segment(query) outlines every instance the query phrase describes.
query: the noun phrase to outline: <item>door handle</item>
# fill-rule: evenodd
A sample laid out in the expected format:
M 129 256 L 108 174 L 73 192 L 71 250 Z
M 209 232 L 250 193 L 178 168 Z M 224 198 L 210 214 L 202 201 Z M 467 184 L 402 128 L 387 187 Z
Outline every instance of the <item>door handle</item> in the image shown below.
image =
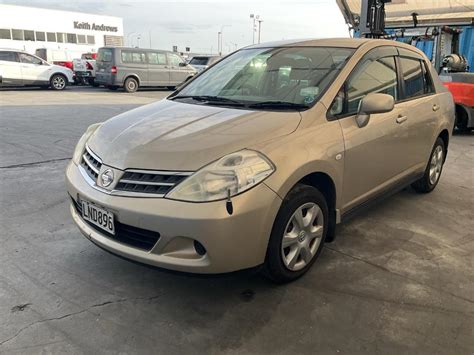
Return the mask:
M 397 124 L 401 124 L 407 120 L 407 116 L 400 116 L 402 115 L 398 116 L 396 120 Z
M 434 111 L 438 111 L 440 108 L 440 106 L 436 104 L 435 103 L 432 107 L 433 112 Z

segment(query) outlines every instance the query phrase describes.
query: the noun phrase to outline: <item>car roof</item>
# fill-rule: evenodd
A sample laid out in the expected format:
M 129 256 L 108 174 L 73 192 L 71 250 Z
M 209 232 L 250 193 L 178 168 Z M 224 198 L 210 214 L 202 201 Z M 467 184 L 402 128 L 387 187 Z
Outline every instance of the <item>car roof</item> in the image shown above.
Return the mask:
M 302 39 L 286 40 L 270 42 L 252 45 L 246 48 L 255 48 L 278 47 L 286 47 L 299 46 L 306 47 L 323 46 L 336 47 L 357 48 L 363 44 L 369 41 L 373 41 L 373 39 L 359 38 L 327 38 L 323 39 Z
M 179 53 L 166 50 L 158 49 L 141 48 L 131 47 L 127 47 L 109 46 L 103 46 L 105 47 L 101 47 L 98 49 L 102 49 L 127 50 L 137 50 L 145 52 L 161 52 L 174 53 L 179 55 Z

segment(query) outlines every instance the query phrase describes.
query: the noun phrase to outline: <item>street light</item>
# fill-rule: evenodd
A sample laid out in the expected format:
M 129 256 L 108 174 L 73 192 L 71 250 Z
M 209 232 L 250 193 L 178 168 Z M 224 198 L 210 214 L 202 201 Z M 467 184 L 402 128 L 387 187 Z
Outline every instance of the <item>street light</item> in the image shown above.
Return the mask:
M 260 45 L 261 33 L 261 24 L 263 21 L 263 19 L 262 21 L 258 15 L 257 14 L 258 28 L 258 42 Z
M 223 47 L 223 31 L 225 27 L 231 27 L 231 25 L 223 25 L 221 26 L 221 30 L 222 31 L 218 32 L 218 48 L 219 55 L 222 55 Z

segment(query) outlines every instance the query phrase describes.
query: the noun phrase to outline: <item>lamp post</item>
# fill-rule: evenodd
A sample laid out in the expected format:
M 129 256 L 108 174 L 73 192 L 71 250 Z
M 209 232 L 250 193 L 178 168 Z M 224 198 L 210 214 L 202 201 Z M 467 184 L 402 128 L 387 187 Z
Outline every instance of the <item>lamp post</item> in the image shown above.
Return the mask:
M 250 18 L 253 20 L 252 23 L 252 44 L 255 44 L 255 16 L 254 14 L 250 14 Z
M 258 15 L 257 17 L 258 25 L 258 42 L 260 45 L 261 33 L 261 23 L 264 21 L 260 19 Z
M 218 40 L 219 55 L 222 55 L 223 47 L 223 31 L 225 27 L 231 27 L 231 25 L 223 25 L 221 26 L 221 30 L 222 31 L 218 32 L 218 36 L 219 42 Z

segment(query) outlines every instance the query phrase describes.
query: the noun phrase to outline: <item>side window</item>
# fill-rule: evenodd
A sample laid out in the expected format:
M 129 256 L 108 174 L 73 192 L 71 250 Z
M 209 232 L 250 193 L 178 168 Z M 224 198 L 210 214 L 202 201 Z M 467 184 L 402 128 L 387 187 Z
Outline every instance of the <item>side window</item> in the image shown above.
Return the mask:
M 15 52 L 1 51 L 0 52 L 0 61 L 17 62 L 19 62 L 18 58 Z
M 402 75 L 403 77 L 405 89 L 405 98 L 409 99 L 424 95 L 424 76 L 423 74 L 420 60 L 416 59 L 406 58 L 401 57 L 400 59 Z
M 24 53 L 20 53 L 20 60 L 22 63 L 35 64 L 37 65 L 42 64 L 42 61 L 38 58 L 28 54 Z
M 183 62 L 182 58 L 175 54 L 168 53 L 168 57 L 170 61 L 170 65 L 173 66 L 179 66 L 179 64 Z
M 167 64 L 166 55 L 165 53 L 151 52 L 149 52 L 148 55 L 148 62 L 151 64 L 161 65 L 165 65 Z
M 423 72 L 424 84 L 424 93 L 427 94 L 434 93 L 435 91 L 433 83 L 433 80 L 429 71 L 426 63 L 425 62 L 421 62 Z
M 133 63 L 142 64 L 146 63 L 145 54 L 144 52 L 127 51 L 123 51 L 122 50 L 121 55 L 122 62 L 127 63 Z

